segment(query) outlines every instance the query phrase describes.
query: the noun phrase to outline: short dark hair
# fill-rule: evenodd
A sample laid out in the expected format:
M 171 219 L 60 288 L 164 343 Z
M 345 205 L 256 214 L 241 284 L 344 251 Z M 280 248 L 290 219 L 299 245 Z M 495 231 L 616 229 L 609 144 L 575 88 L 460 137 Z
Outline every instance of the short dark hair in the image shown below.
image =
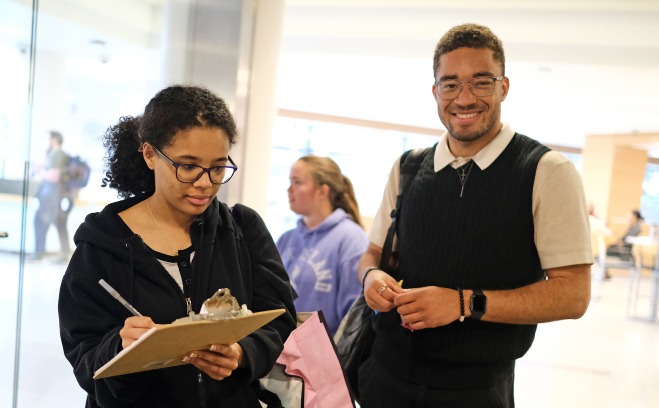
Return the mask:
M 494 60 L 501 64 L 502 71 L 501 75 L 505 75 L 505 58 L 503 46 L 501 40 L 487 27 L 476 24 L 468 23 L 453 27 L 443 35 L 437 44 L 434 52 L 433 63 L 433 78 L 436 76 L 439 65 L 439 60 L 441 56 L 457 49 L 462 48 L 489 49 L 493 51 Z
M 63 143 L 63 137 L 61 133 L 59 131 L 51 130 L 50 132 L 49 130 L 50 137 L 51 139 L 55 139 L 59 145 L 62 145 Z

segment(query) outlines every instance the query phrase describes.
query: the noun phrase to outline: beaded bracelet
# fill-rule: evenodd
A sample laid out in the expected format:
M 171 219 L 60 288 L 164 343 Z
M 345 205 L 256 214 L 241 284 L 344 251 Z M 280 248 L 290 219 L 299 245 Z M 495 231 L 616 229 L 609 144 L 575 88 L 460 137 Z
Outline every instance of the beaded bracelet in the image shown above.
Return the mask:
M 464 298 L 462 289 L 459 286 L 457 289 L 459 295 L 460 305 L 460 316 L 459 321 L 462 322 L 465 320 L 465 315 Z
M 363 288 L 364 286 L 365 280 L 367 276 L 370 272 L 374 270 L 379 269 L 378 267 L 371 267 L 367 268 L 362 277 L 361 284 Z

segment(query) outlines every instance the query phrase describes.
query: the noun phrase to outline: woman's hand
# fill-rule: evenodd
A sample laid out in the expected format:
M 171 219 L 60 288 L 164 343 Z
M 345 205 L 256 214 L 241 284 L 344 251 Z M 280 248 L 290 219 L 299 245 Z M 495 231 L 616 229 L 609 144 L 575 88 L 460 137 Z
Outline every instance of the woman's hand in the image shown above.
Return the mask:
M 122 347 L 126 348 L 136 341 L 139 337 L 152 328 L 156 326 L 150 317 L 144 316 L 133 316 L 126 319 L 123 328 L 119 331 L 122 341 Z
M 237 343 L 230 345 L 212 345 L 209 350 L 195 351 L 188 353 L 182 360 L 193 365 L 205 373 L 210 377 L 216 380 L 221 380 L 231 375 L 233 371 L 243 365 L 243 356 L 242 347 Z

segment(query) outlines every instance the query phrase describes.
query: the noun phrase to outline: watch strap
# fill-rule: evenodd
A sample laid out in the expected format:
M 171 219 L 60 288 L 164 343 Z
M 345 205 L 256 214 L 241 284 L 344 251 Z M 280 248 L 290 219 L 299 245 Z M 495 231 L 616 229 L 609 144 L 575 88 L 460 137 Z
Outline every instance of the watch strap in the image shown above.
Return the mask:
M 474 289 L 471 296 L 470 301 L 470 310 L 471 314 L 470 318 L 473 320 L 480 320 L 486 311 L 486 299 L 487 299 L 482 290 L 478 289 Z

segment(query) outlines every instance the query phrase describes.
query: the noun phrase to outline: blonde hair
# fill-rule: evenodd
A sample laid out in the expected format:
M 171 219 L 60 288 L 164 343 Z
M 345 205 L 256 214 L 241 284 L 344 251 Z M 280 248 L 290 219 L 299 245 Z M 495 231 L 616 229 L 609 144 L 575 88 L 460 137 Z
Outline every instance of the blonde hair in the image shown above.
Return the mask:
M 337 163 L 330 158 L 312 155 L 308 155 L 298 159 L 308 165 L 313 180 L 318 186 L 327 185 L 329 188 L 329 200 L 333 210 L 340 208 L 344 210 L 352 219 L 356 223 L 363 228 L 360 213 L 353 186 L 349 178 L 344 175 Z

